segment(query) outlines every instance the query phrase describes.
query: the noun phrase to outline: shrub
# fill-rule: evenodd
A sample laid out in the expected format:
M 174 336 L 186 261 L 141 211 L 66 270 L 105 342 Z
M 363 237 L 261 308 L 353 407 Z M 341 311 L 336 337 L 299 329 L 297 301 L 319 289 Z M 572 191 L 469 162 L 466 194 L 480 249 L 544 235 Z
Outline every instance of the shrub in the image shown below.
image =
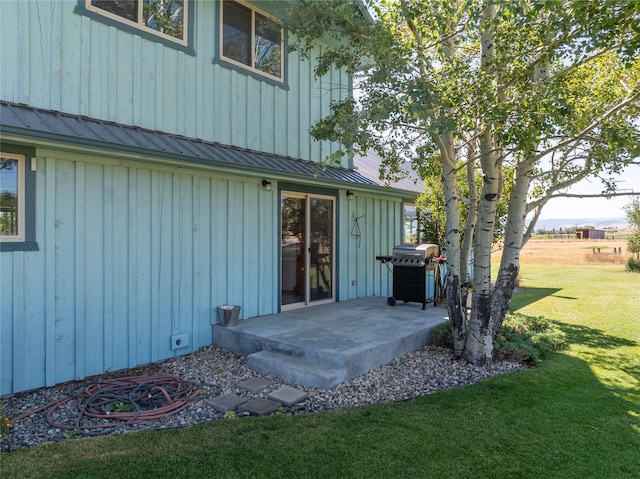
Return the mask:
M 436 328 L 432 330 L 432 340 L 434 345 L 437 346 L 450 349 L 453 349 L 453 336 L 451 328 L 448 324 L 446 324 Z
M 494 358 L 499 359 L 513 359 L 530 362 L 536 364 L 551 352 L 565 348 L 565 334 L 548 320 L 542 317 L 533 317 L 515 313 L 507 316 L 497 336 L 494 348 Z
M 9 419 L 5 414 L 4 408 L 2 404 L 0 404 L 0 440 L 3 438 L 7 438 L 11 436 L 11 427 Z
M 550 352 L 562 349 L 566 346 L 564 333 L 550 321 L 542 317 L 533 317 L 515 313 L 507 315 L 497 336 L 494 348 L 494 360 L 511 360 L 536 364 L 546 357 Z M 432 332 L 433 345 L 453 350 L 453 337 L 449 324 L 436 328 Z
M 640 272 L 640 260 L 637 260 L 631 257 L 629 257 L 626 264 L 625 270 L 629 272 Z

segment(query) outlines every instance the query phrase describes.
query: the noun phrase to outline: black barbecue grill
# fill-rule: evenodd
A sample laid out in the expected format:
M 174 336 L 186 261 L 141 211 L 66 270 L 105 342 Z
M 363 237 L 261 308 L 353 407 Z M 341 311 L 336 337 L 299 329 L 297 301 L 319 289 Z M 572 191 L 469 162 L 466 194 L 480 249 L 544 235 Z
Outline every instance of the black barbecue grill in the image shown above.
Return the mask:
M 426 309 L 427 297 L 427 272 L 432 271 L 435 280 L 437 266 L 438 246 L 433 244 L 405 244 L 394 246 L 392 256 L 379 256 L 375 258 L 383 263 L 391 263 L 393 267 L 393 296 L 387 298 L 387 303 L 394 307 L 398 299 L 406 302 L 417 302 L 422 303 L 422 309 Z

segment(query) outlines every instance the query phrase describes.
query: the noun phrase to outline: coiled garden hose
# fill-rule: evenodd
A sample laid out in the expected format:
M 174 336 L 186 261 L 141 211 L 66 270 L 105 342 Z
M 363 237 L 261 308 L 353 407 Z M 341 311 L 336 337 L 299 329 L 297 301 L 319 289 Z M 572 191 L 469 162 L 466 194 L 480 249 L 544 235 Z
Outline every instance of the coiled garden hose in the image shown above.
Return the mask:
M 10 420 L 11 426 L 22 419 L 46 410 L 46 420 L 51 427 L 73 431 L 86 435 L 99 435 L 111 432 L 116 428 L 163 418 L 177 413 L 185 409 L 190 402 L 219 393 L 219 388 L 214 385 L 189 381 L 173 375 L 163 376 L 134 376 L 94 382 L 75 390 L 62 398 L 26 412 Z M 60 407 L 77 399 L 77 411 L 71 424 L 60 422 Z M 206 393 L 202 391 L 207 388 L 211 390 Z

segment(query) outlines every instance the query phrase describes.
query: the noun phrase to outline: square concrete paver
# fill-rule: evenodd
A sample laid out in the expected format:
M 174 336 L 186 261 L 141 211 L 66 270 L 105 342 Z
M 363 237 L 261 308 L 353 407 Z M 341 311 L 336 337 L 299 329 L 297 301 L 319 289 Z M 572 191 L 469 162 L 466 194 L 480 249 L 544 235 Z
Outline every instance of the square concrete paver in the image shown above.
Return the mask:
M 288 407 L 303 401 L 308 398 L 307 392 L 294 388 L 288 386 L 284 386 L 269 395 L 268 399 L 279 402 L 283 405 Z
M 235 410 L 239 405 L 245 403 L 249 399 L 238 396 L 234 394 L 227 394 L 222 396 L 214 398 L 211 402 L 212 406 L 221 413 L 225 413 L 229 411 Z
M 257 393 L 269 386 L 272 382 L 262 378 L 250 378 L 250 379 L 237 383 L 239 387 L 253 393 Z
M 281 406 L 281 404 L 277 402 L 262 398 L 257 398 L 248 401 L 239 406 L 239 411 L 244 411 L 248 412 L 252 415 L 258 416 L 262 416 L 270 414 L 277 411 Z

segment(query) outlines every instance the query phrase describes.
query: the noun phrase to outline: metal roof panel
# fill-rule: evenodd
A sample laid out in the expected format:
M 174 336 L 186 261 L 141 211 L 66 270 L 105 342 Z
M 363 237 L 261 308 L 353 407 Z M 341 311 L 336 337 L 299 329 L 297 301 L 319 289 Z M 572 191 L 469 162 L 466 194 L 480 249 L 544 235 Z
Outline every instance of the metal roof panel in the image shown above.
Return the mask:
M 114 150 L 140 153 L 155 156 L 169 157 L 173 159 L 209 164 L 220 167 L 232 167 L 261 170 L 267 173 L 321 178 L 368 187 L 375 187 L 377 183 L 356 171 L 340 167 L 324 166 L 313 162 L 216 143 L 193 138 L 100 120 L 92 118 L 36 108 L 4 101 L 0 101 L 0 127 L 6 132 L 30 137 L 92 146 Z

